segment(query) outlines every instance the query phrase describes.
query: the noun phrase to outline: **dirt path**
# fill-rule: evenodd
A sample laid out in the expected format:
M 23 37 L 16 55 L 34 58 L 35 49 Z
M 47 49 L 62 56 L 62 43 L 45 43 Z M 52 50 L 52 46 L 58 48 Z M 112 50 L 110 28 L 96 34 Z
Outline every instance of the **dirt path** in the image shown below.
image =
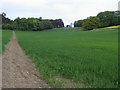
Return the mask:
M 39 72 L 36 69 L 32 61 L 27 57 L 22 49 L 19 45 L 16 39 L 16 36 L 14 32 L 13 31 L 13 36 L 10 42 L 6 45 L 5 50 L 5 52 L 3 54 L 2 61 L 3 59 L 2 64 L 2 87 L 5 88 L 48 88 L 49 86 L 42 80 L 37 76 L 39 76 Z
M 1 90 L 2 86 L 2 55 L 0 53 L 0 90 Z

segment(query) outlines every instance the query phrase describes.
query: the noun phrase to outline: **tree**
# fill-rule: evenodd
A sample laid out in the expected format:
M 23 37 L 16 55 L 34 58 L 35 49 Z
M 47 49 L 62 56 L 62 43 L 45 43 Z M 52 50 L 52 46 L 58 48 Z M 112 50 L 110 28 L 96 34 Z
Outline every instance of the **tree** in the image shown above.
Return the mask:
M 39 31 L 48 29 L 52 29 L 54 27 L 64 27 L 64 23 L 63 23 L 62 19 L 51 20 L 47 19 L 42 19 L 42 17 L 36 18 L 33 17 L 29 18 L 20 18 L 18 17 L 12 21 L 13 22 L 8 23 L 10 20 L 4 16 L 6 16 L 6 14 L 2 13 L 4 14 L 0 14 L 0 16 L 2 16 L 3 23 L 2 23 L 3 25 L 3 29 L 9 29 L 14 30 L 12 29 L 16 30 L 29 31 Z
M 39 20 L 42 21 L 42 17 L 39 17 Z
M 11 30 L 13 30 L 13 25 L 9 24 L 3 24 L 2 27 L 2 29 Z
M 101 25 L 100 27 L 104 27 L 116 25 L 120 24 L 120 22 L 118 21 L 120 17 L 120 11 L 104 11 L 106 12 L 101 12 L 96 16 L 100 19 Z
M 70 25 L 66 25 L 66 27 L 70 27 Z
M 43 20 L 39 18 L 32 18 L 34 17 L 30 18 L 22 18 L 20 19 L 19 17 L 14 20 L 14 24 L 12 24 L 16 27 L 14 29 L 25 31 L 25 30 L 28 31 L 39 31 L 47 29 L 52 29 L 53 27 L 52 23 L 48 20 Z
M 6 17 L 6 13 L 2 12 L 2 14 L 5 18 Z
M 74 27 L 82 27 L 83 20 L 79 20 L 77 21 L 74 22 Z
M 4 13 L 0 14 L 0 17 L 2 21 L 2 24 L 9 24 L 13 21 L 8 18 L 6 18 L 6 13 L 2 12 Z
M 83 28 L 88 29 L 86 30 L 91 30 L 99 27 L 100 25 L 100 19 L 98 17 L 94 16 L 92 17 L 88 17 L 88 18 L 83 20 L 83 25 L 82 23 Z
M 44 29 L 52 29 L 53 28 L 53 24 L 48 20 L 46 20 L 42 21 L 42 22 L 44 26 Z

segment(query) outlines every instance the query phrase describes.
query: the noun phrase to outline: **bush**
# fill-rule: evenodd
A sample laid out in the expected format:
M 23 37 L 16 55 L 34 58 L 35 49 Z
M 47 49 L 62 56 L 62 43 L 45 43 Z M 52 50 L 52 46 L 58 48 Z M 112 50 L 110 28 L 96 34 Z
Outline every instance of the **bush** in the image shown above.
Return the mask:
M 2 14 L 0 14 L 1 17 L 3 22 L 1 23 L 3 27 L 3 29 L 17 30 L 28 31 L 41 31 L 42 30 L 55 28 L 64 27 L 64 23 L 63 23 L 62 19 L 49 20 L 47 19 L 42 19 L 42 17 L 38 18 L 32 18 L 34 17 L 30 18 L 18 18 L 20 17 L 17 18 L 13 21 L 5 17 L 7 15 L 4 13 Z
M 2 27 L 2 29 L 6 29 L 13 30 L 14 28 L 12 24 L 3 24 Z
M 106 12 L 101 12 L 96 16 L 100 19 L 101 25 L 100 27 L 105 27 L 117 25 L 120 25 L 120 11 L 104 11 Z
M 52 23 L 48 20 L 44 20 L 37 18 L 26 18 L 28 19 L 24 18 L 22 18 L 20 19 L 19 17 L 15 19 L 13 23 L 14 23 L 15 29 L 25 31 L 23 30 L 30 31 L 40 31 L 46 29 L 52 29 L 53 27 Z
M 82 27 L 83 20 L 79 20 L 77 21 L 74 22 L 74 27 Z
M 52 25 L 51 21 L 47 20 L 46 20 L 42 21 L 42 22 L 44 26 L 44 29 L 52 29 L 53 27 L 53 23 Z
M 86 19 L 83 20 L 83 25 L 82 23 L 83 28 L 88 29 L 86 30 L 91 30 L 99 27 L 100 25 L 100 19 L 99 18 L 94 16 L 95 17 L 90 17 Z

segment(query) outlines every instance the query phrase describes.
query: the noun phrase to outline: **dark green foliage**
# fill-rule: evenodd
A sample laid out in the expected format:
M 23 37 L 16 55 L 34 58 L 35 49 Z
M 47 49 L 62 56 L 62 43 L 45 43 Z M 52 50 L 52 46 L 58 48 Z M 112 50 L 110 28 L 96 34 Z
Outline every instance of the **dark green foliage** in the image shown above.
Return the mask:
M 2 27 L 2 29 L 6 29 L 13 30 L 14 26 L 13 28 L 13 25 L 9 24 L 3 24 Z
M 53 24 L 52 23 L 50 20 L 43 20 L 42 17 L 38 18 L 32 18 L 34 17 L 30 18 L 18 18 L 20 17 L 17 18 L 13 21 L 9 20 L 11 19 L 6 18 L 6 14 L 5 13 L 1 13 L 3 14 L 0 14 L 1 20 L 2 18 L 2 24 L 1 22 L 2 26 L 2 29 L 6 30 L 6 29 L 10 30 L 14 30 L 29 31 L 39 31 L 47 29 L 52 29 L 53 28 Z
M 70 27 L 70 25 L 66 25 L 66 27 Z
M 53 23 L 52 25 L 51 21 L 47 20 L 45 20 L 41 22 L 44 24 L 45 29 L 52 29 L 53 27 Z
M 74 27 L 82 27 L 83 20 L 79 20 L 77 21 L 74 22 Z
M 18 18 L 20 17 L 17 18 L 12 22 L 8 24 L 4 23 L 6 24 L 3 24 L 3 29 L 17 30 L 26 31 L 39 31 L 47 29 L 57 28 L 64 27 L 64 23 L 63 23 L 62 19 L 50 20 L 46 19 L 42 19 L 42 17 L 38 18 L 32 18 L 34 17 L 30 18 Z
M 101 26 L 99 27 L 104 27 L 116 25 L 120 25 L 120 11 L 106 11 L 104 12 L 100 12 L 97 16 L 99 19 L 100 17 Z
M 100 26 L 100 22 L 99 18 L 94 16 L 95 17 L 90 17 L 86 19 L 85 18 L 82 24 L 83 28 L 88 29 L 86 30 L 91 30 L 99 27 Z
M 103 12 L 100 12 L 97 16 L 96 20 L 94 18 L 91 23 L 91 20 L 88 20 L 91 18 L 87 19 L 89 18 L 83 20 L 79 20 L 74 22 L 74 27 L 84 27 L 84 28 L 89 30 L 92 29 L 100 27 L 101 28 L 102 27 L 106 27 L 111 26 L 120 25 L 120 11 L 107 11 Z M 100 20 L 97 19 L 98 17 Z M 98 26 L 95 26 L 96 25 Z
M 28 30 L 27 26 L 28 27 L 27 19 L 25 18 L 21 18 L 20 20 L 19 16 L 17 19 L 15 19 L 13 24 L 15 25 L 15 29 L 25 31 L 23 30 Z
M 26 18 L 28 19 L 24 18 L 22 18 L 20 19 L 19 17 L 14 20 L 15 29 L 25 31 L 25 30 L 28 31 L 40 31 L 46 29 L 52 29 L 53 27 L 52 23 L 48 20 L 42 20 L 41 18 L 37 19 L 39 18 Z

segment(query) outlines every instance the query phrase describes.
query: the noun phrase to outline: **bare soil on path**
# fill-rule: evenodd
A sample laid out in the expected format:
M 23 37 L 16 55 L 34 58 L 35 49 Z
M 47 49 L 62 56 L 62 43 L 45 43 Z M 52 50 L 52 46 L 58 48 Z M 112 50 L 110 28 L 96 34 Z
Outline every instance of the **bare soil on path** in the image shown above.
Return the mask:
M 49 88 L 49 87 L 44 81 L 40 79 L 38 70 L 35 67 L 34 63 L 27 57 L 25 53 L 22 49 L 18 43 L 17 39 L 16 38 L 15 32 L 13 32 L 13 36 L 9 43 L 6 45 L 5 50 L 2 57 L 2 88 Z

